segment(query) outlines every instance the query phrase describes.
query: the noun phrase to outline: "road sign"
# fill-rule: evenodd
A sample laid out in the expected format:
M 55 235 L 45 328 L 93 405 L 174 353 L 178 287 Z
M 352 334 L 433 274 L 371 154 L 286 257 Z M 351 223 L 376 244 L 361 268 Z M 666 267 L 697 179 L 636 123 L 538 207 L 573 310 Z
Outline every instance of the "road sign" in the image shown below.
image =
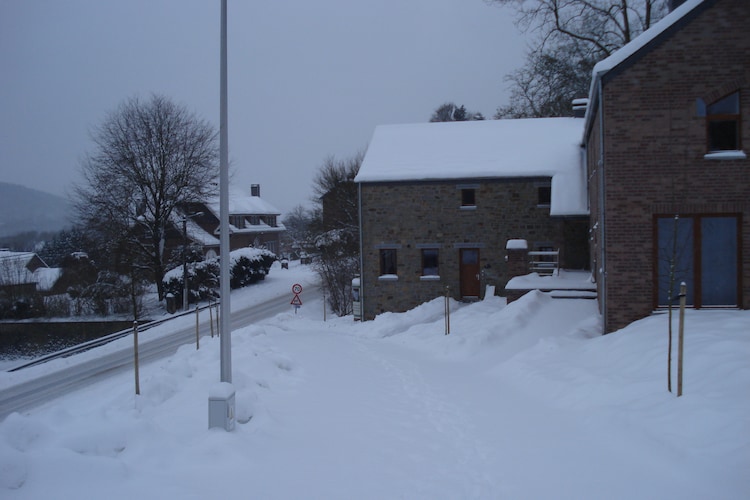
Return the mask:
M 293 284 L 292 289 L 294 296 L 291 301 L 291 305 L 295 306 L 295 315 L 297 310 L 302 304 L 302 302 L 299 295 L 302 291 L 302 286 L 299 284 Z

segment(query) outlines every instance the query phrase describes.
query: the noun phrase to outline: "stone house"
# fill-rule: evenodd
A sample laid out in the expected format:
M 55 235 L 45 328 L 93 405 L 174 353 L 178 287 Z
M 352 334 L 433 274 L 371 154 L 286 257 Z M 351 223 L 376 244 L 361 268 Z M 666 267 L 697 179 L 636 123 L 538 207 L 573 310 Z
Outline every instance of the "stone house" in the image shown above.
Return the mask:
M 229 208 L 230 250 L 247 247 L 265 248 L 276 254 L 280 251 L 280 235 L 285 231 L 285 227 L 279 220 L 281 212 L 272 205 L 260 197 L 260 185 L 253 184 L 249 193 L 230 187 Z M 217 196 L 204 203 L 192 203 L 181 206 L 177 213 L 173 216 L 172 221 L 175 231 L 169 232 L 173 240 L 166 243 L 168 247 L 176 248 L 182 244 L 185 233 L 190 241 L 201 246 L 206 257 L 216 257 L 219 253 L 220 207 L 219 197 Z
M 591 217 L 591 256 L 605 332 L 615 331 L 675 299 L 677 283 L 687 282 L 687 302 L 694 307 L 750 307 L 750 163 L 744 150 L 750 143 L 750 127 L 747 119 L 750 108 L 750 3 L 746 0 L 688 0 L 635 40 L 595 66 L 585 123 L 586 160 Z M 675 278 L 670 280 L 670 262 L 675 263 Z
M 363 317 L 369 319 L 384 311 L 404 311 L 446 293 L 458 300 L 480 299 L 489 284 L 501 292 L 509 278 L 506 260 L 506 241 L 518 237 L 527 240 L 533 250 L 559 250 L 560 265 L 570 268 L 585 268 L 588 264 L 588 217 L 581 143 L 583 120 L 579 118 L 537 119 L 454 122 L 377 126 L 355 182 L 359 185 L 361 297 Z

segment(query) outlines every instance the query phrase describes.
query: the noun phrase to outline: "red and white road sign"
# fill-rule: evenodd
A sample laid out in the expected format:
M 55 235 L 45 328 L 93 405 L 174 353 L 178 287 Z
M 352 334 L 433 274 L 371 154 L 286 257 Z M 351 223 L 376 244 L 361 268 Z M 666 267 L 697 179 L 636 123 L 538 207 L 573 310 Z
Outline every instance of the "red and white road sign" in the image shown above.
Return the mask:
M 294 284 L 292 287 L 292 291 L 294 295 L 294 296 L 291 301 L 290 304 L 296 306 L 301 306 L 302 302 L 299 296 L 302 291 L 302 286 L 299 284 Z

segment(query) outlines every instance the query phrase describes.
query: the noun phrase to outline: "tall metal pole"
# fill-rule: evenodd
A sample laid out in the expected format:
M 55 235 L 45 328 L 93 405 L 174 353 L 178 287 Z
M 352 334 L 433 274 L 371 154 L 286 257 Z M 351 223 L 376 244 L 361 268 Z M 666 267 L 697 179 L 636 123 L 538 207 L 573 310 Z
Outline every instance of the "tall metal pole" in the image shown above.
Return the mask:
M 221 0 L 220 91 L 220 257 L 220 294 L 221 298 L 220 309 L 220 361 L 221 381 L 231 383 L 232 379 L 231 354 L 231 337 L 230 333 L 231 323 L 229 268 L 230 253 L 229 236 L 229 210 L 228 135 L 227 76 L 227 0 Z

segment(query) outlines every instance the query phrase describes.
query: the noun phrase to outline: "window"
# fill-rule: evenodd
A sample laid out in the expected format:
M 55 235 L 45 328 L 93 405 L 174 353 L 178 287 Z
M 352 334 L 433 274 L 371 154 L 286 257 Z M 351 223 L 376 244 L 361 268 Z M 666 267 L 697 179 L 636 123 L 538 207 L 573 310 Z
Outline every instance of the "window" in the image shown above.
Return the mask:
M 242 229 L 245 228 L 245 217 L 241 216 L 234 215 L 229 217 L 229 221 L 231 225 L 238 229 Z
M 538 194 L 538 206 L 545 207 L 549 207 L 551 203 L 551 185 L 544 185 L 537 188 Z
M 397 275 L 397 249 L 380 249 L 380 276 L 391 275 Z
M 475 189 L 471 188 L 465 188 L 461 190 L 461 207 L 476 207 L 476 202 Z
M 689 215 L 656 217 L 657 233 L 656 266 L 657 306 L 665 306 L 676 301 L 680 283 L 685 282 L 687 286 L 686 304 L 698 307 L 727 306 L 738 306 L 741 287 L 741 254 L 740 239 L 741 233 L 740 216 L 730 214 L 726 215 Z
M 421 250 L 421 259 L 422 277 L 439 277 L 439 250 L 436 248 L 426 248 Z
M 707 139 L 709 152 L 728 151 L 737 151 L 741 149 L 740 140 L 740 100 L 739 92 L 735 92 L 711 104 L 707 108 Z

